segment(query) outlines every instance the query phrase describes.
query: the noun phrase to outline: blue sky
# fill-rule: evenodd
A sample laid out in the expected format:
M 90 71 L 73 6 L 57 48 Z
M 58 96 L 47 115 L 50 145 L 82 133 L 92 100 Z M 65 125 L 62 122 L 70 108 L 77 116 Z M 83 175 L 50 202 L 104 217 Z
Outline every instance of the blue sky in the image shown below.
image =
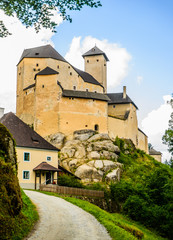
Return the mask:
M 157 107 L 161 104 L 163 95 L 171 94 L 173 83 L 172 79 L 173 75 L 172 58 L 173 60 L 173 1 L 163 0 L 153 1 L 121 0 L 102 0 L 102 7 L 95 9 L 93 9 L 86 7 L 80 12 L 72 12 L 71 14 L 73 21 L 71 24 L 67 22 L 60 25 L 57 29 L 57 33 L 52 39 L 56 47 L 63 55 L 67 52 L 72 39 L 75 36 L 81 36 L 84 38 L 89 35 L 101 40 L 106 39 L 110 42 L 117 43 L 128 50 L 132 57 L 130 64 L 130 68 L 128 76 L 123 80 L 121 85 L 115 89 L 110 90 L 113 91 L 121 91 L 123 84 L 127 85 L 128 92 L 138 104 L 140 109 L 145 107 L 144 100 L 147 104 L 145 111 L 145 113 L 155 107 Z M 136 84 L 136 77 L 139 75 L 143 77 L 142 83 L 140 85 Z
M 93 8 L 85 7 L 80 11 L 69 12 L 73 20 L 72 23 L 67 22 L 63 22 L 58 14 L 55 15 L 59 24 L 56 35 L 48 30 L 41 30 L 39 34 L 36 34 L 33 28 L 27 29 L 15 18 L 7 17 L 0 10 L 0 17 L 6 24 L 13 34 L 5 39 L 0 39 L 0 58 L 1 70 L 0 107 L 5 107 L 5 111 L 15 111 L 16 79 L 16 65 L 24 49 L 39 46 L 50 43 L 62 55 L 71 63 L 77 67 L 82 69 L 83 60 L 81 55 L 95 45 L 105 52 L 110 60 L 108 64 L 108 92 L 122 92 L 123 85 L 127 85 L 127 93 L 139 108 L 138 114 L 139 124 L 140 128 L 145 131 L 154 147 L 164 153 L 164 158 L 168 158 L 168 154 L 161 140 L 164 131 L 168 126 L 168 121 L 172 110 L 166 101 L 170 99 L 170 95 L 173 91 L 173 25 L 173 0 L 168 0 L 100 0 L 103 6 L 98 8 Z

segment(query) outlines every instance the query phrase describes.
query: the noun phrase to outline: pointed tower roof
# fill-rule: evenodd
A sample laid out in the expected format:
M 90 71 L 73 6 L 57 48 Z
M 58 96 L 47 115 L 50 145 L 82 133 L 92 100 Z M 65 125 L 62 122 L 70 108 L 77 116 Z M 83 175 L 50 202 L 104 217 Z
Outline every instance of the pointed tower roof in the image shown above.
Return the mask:
M 96 46 L 94 46 L 94 47 L 82 55 L 83 57 L 88 56 L 103 55 L 105 57 L 106 61 L 110 61 L 109 60 L 105 53 Z
M 25 58 L 51 58 L 59 60 L 64 62 L 68 62 L 50 45 L 46 45 L 44 46 L 43 46 L 27 49 L 24 50 L 18 64 Z

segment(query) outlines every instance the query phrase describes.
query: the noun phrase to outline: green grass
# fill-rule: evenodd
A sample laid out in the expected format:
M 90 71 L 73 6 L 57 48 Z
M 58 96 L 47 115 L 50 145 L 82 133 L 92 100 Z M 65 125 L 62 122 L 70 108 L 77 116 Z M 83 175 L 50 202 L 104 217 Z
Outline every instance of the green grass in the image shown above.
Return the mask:
M 31 201 L 21 189 L 22 193 L 23 207 L 21 211 L 21 214 L 15 218 L 15 224 L 14 229 L 11 240 L 21 240 L 25 237 L 26 237 L 33 227 L 36 222 L 39 218 L 36 208 Z
M 126 240 L 124 239 L 133 240 L 139 239 L 150 240 L 161 240 L 166 239 L 157 235 L 146 228 L 140 224 L 137 223 L 120 214 L 112 214 L 105 211 L 101 209 L 97 206 L 86 201 L 70 197 L 62 197 L 62 195 L 50 192 L 41 192 L 46 194 L 55 196 L 60 197 L 73 204 L 76 205 L 86 211 L 93 215 L 101 224 L 105 226 L 105 227 L 109 233 L 113 240 Z

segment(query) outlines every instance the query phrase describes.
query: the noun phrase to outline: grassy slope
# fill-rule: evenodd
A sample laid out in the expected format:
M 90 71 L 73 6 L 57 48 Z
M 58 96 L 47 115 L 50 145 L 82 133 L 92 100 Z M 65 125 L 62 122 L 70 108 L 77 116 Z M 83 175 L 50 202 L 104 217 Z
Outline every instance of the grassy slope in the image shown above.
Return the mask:
M 35 223 L 38 219 L 38 214 L 36 210 L 36 208 L 31 201 L 22 190 L 23 209 L 22 207 L 21 214 L 17 217 L 15 219 L 15 224 L 13 227 L 14 230 L 12 236 L 11 240 L 20 240 L 27 236 L 29 232 L 30 232 L 33 227 Z
M 80 207 L 94 216 L 95 216 L 98 221 L 105 226 L 105 227 L 109 233 L 113 240 L 122 240 L 126 239 L 130 240 L 141 239 L 141 238 L 145 240 L 161 240 L 165 239 L 148 230 L 148 229 L 141 225 L 135 222 L 130 220 L 124 216 L 120 214 L 112 214 L 105 211 L 101 209 L 95 205 L 83 200 L 78 199 L 70 197 L 62 197 L 62 196 L 55 193 L 47 192 L 43 192 L 43 193 L 54 196 L 61 197 L 75 205 L 79 206 Z

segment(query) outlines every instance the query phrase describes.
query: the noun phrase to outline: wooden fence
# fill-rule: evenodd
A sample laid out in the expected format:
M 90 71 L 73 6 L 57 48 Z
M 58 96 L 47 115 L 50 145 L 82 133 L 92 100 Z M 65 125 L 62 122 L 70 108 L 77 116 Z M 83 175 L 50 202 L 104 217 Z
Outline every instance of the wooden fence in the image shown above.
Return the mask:
M 104 191 L 90 190 L 80 188 L 76 188 L 60 186 L 51 184 L 43 185 L 43 183 L 40 187 L 41 192 L 42 191 L 46 191 L 53 192 L 60 194 L 69 195 L 81 196 L 94 197 L 104 198 Z

